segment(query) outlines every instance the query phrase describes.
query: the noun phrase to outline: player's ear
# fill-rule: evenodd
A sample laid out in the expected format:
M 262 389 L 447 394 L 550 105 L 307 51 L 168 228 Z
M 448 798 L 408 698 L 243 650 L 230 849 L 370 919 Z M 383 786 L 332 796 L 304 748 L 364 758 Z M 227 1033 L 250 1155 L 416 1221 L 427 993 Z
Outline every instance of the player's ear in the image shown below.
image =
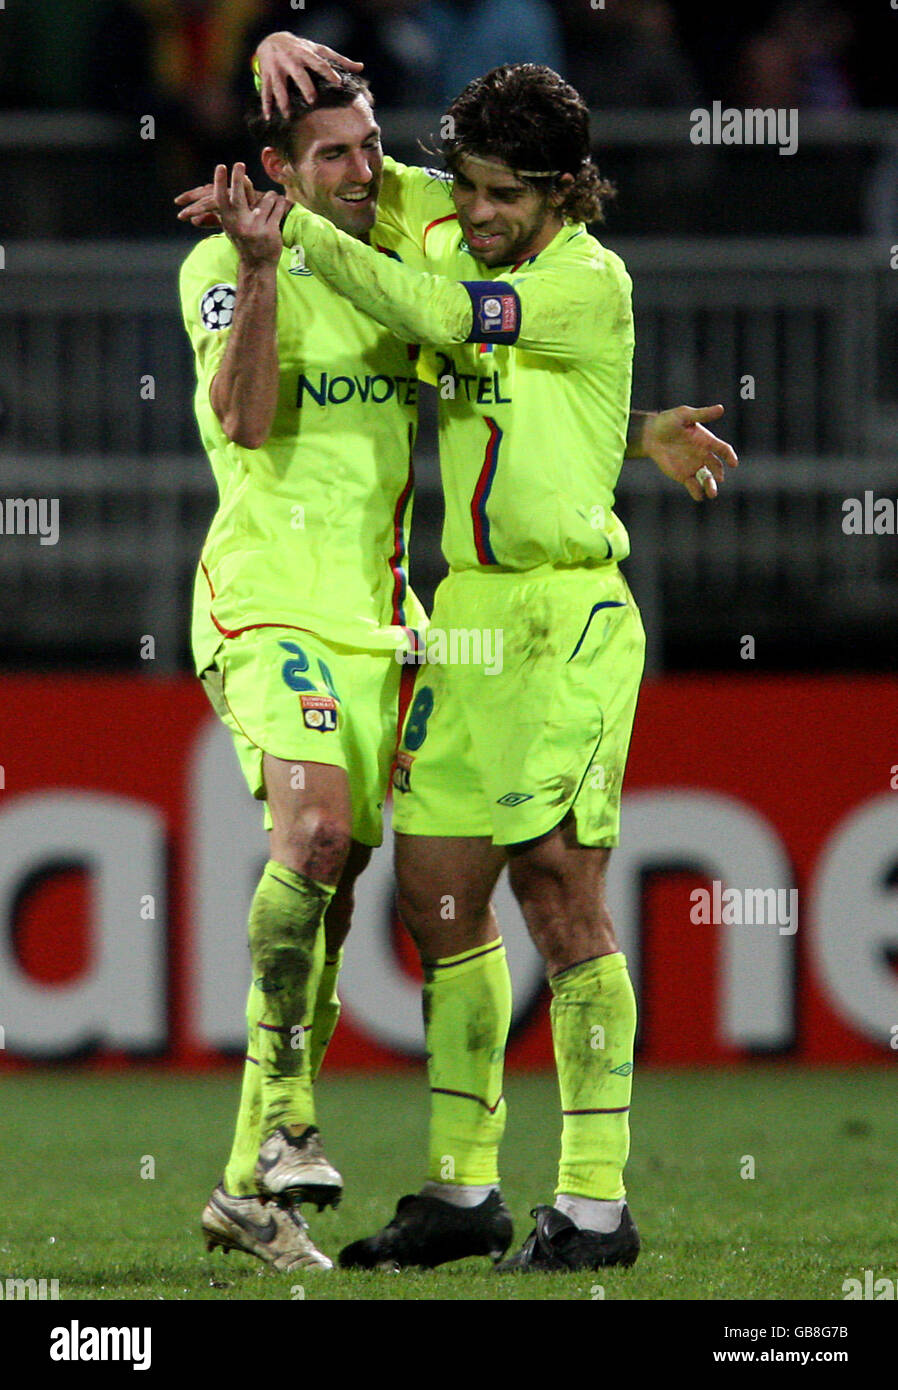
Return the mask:
M 549 203 L 551 207 L 556 208 L 561 206 L 574 183 L 574 176 L 568 172 L 559 177 L 554 188 L 549 197 Z
M 284 186 L 292 171 L 291 165 L 284 155 L 274 148 L 269 146 L 264 148 L 261 153 L 260 159 L 265 172 L 272 181 L 280 185 Z

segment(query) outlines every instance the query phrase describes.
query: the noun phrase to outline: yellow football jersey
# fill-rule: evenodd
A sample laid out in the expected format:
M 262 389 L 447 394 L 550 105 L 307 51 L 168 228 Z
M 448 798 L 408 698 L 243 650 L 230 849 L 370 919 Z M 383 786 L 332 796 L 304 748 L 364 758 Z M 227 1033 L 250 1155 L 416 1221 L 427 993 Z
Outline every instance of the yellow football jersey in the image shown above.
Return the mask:
M 277 272 L 278 402 L 271 435 L 262 448 L 251 450 L 229 442 L 211 406 L 208 391 L 225 352 L 236 296 L 238 252 L 226 235 L 216 235 L 201 241 L 185 260 L 179 280 L 183 317 L 194 351 L 197 371 L 196 412 L 202 439 L 216 479 L 220 502 L 204 544 L 195 587 L 193 641 L 197 671 L 208 666 L 222 638 L 269 625 L 316 632 L 333 642 L 374 650 L 394 648 L 405 643 L 406 629 L 422 626 L 425 613 L 408 584 L 408 541 L 413 493 L 412 452 L 417 422 L 416 351 L 356 309 L 306 268 L 300 255 L 285 249 Z M 372 243 L 390 256 L 401 239 L 393 230 L 374 227 Z

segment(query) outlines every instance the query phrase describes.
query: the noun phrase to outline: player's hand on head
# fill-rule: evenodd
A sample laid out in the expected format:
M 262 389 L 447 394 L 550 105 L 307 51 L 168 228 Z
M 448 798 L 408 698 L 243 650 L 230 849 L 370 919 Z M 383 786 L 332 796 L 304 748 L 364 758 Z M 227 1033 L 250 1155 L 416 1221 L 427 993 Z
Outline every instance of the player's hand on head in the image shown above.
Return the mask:
M 695 501 L 716 497 L 727 467 L 737 467 L 738 459 L 732 447 L 705 427 L 705 422 L 717 420 L 724 412 L 724 406 L 718 405 L 698 408 L 683 406 L 660 412 L 647 420 L 644 428 L 643 445 L 646 453 L 666 476 L 683 485 Z
M 177 220 L 188 221 L 198 227 L 221 227 L 221 221 L 216 202 L 215 186 L 212 182 L 184 191 L 174 198 L 174 204 L 180 208 Z M 263 195 L 261 191 L 255 189 L 249 177 L 244 175 L 244 190 L 249 206 L 254 208 L 261 202 Z
M 242 259 L 251 264 L 277 263 L 283 248 L 281 221 L 291 205 L 283 195 L 272 191 L 259 195 L 248 178 L 243 163 L 236 163 L 229 179 L 226 165 L 216 166 L 213 187 L 213 203 L 223 230 L 235 245 Z
M 364 65 L 348 58 L 325 45 L 314 43 L 286 31 L 279 31 L 266 37 L 255 52 L 259 71 L 261 104 L 264 116 L 269 119 L 275 107 L 287 118 L 289 111 L 288 79 L 292 78 L 304 99 L 312 105 L 316 99 L 315 87 L 309 74 L 316 71 L 325 81 L 337 84 L 340 78 L 332 65 L 336 63 L 352 72 L 360 72 Z

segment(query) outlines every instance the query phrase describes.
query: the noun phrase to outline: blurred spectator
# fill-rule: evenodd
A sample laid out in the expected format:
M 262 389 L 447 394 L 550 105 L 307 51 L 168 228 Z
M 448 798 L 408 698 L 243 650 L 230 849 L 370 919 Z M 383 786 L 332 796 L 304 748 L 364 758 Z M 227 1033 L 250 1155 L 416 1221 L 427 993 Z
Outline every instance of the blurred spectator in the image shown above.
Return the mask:
M 156 164 L 156 188 L 152 191 L 161 212 L 175 192 L 210 178 L 214 164 L 246 157 L 248 140 L 243 121 L 246 86 L 252 79 L 244 69 L 247 32 L 258 19 L 262 0 L 106 0 L 96 22 L 93 81 L 95 100 L 103 109 L 134 117 L 136 137 L 139 117 L 152 115 L 156 125 L 154 140 L 143 146 Z
M 423 21 L 421 0 L 335 0 L 315 4 L 308 12 L 293 8 L 287 0 L 263 0 L 259 21 L 252 31 L 249 53 L 267 33 L 285 29 L 331 47 L 349 57 L 365 63 L 364 76 L 370 84 L 378 105 L 385 108 L 424 105 L 437 99 L 435 85 L 438 81 L 439 49 L 429 25 Z
M 564 62 L 559 26 L 549 0 L 347 0 L 332 0 L 307 12 L 294 10 L 287 0 L 263 0 L 264 21 L 254 36 L 256 44 L 264 34 L 283 28 L 327 45 L 365 64 L 365 75 L 381 108 L 445 105 L 473 78 L 504 62 L 538 62 L 560 70 Z
M 755 109 L 791 109 L 797 107 L 799 94 L 798 75 L 795 56 L 781 35 L 770 30 L 766 30 L 748 39 L 737 62 L 735 97 L 740 105 Z
M 239 126 L 242 112 L 239 100 L 246 33 L 257 19 L 261 0 L 106 0 L 97 28 L 96 91 L 106 107 L 131 112 L 141 107 L 181 123 L 201 143 L 230 137 Z
M 567 52 L 567 76 L 593 111 L 628 108 L 665 108 L 683 110 L 684 139 L 676 146 L 617 147 L 610 157 L 600 147 L 596 152 L 600 169 L 618 184 L 619 194 L 610 214 L 611 229 L 617 229 L 623 216 L 627 226 L 648 234 L 670 234 L 689 230 L 698 207 L 702 206 L 712 165 L 705 151 L 699 152 L 685 138 L 688 111 L 701 100 L 700 84 L 681 43 L 672 6 L 665 0 L 609 0 L 607 9 L 592 8 L 587 0 L 560 0 Z
M 617 0 L 606 9 L 592 8 L 586 0 L 560 0 L 567 54 L 566 75 L 592 108 L 625 107 L 669 108 L 694 106 L 700 95 L 696 74 L 678 38 L 673 8 L 666 0 Z
M 531 62 L 546 65 L 566 76 L 561 31 L 553 7 L 544 0 L 427 0 L 419 10 L 439 55 L 438 83 L 430 98 L 445 106 L 473 79 L 502 64 Z
M 844 110 L 856 106 L 856 97 L 844 65 L 844 55 L 852 41 L 854 30 L 852 18 L 841 5 L 830 0 L 789 0 L 776 10 L 766 28 L 746 42 L 738 66 L 737 80 L 738 98 L 746 107 L 777 107 L 834 110 Z

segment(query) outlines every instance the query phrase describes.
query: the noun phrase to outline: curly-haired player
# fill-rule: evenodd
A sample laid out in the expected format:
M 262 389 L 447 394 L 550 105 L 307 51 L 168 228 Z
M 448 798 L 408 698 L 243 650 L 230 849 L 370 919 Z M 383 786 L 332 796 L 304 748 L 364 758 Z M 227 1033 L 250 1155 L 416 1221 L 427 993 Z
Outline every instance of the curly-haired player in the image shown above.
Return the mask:
M 494 634 L 504 649 L 502 670 L 453 660 L 421 670 L 400 745 L 395 815 L 400 911 L 418 946 L 425 969 L 425 1019 L 432 1101 L 429 1179 L 382 1231 L 343 1250 L 343 1266 L 433 1265 L 468 1254 L 502 1254 L 511 1228 L 498 1186 L 497 1154 L 504 1126 L 503 1057 L 511 1010 L 510 979 L 490 897 L 503 865 L 546 968 L 553 996 L 551 1020 L 564 1120 L 556 1197 L 536 1210 L 536 1229 L 501 1270 L 596 1268 L 635 1261 L 640 1242 L 624 1196 L 636 1011 L 633 989 L 605 901 L 605 871 L 619 828 L 620 792 L 643 665 L 645 633 L 620 567 L 630 545 L 614 509 L 614 489 L 627 447 L 633 341 L 630 279 L 620 259 L 586 231 L 611 191 L 591 161 L 587 109 L 577 93 L 548 67 L 502 66 L 475 81 L 451 104 L 443 125 L 448 180 L 421 169 L 385 185 L 379 214 L 414 242 L 433 274 L 384 260 L 300 208 L 290 212 L 283 230 L 317 276 L 400 337 L 424 345 L 423 359 L 440 388 L 440 460 L 447 511 L 442 545 L 451 570 L 437 592 L 432 622 L 436 631 Z

